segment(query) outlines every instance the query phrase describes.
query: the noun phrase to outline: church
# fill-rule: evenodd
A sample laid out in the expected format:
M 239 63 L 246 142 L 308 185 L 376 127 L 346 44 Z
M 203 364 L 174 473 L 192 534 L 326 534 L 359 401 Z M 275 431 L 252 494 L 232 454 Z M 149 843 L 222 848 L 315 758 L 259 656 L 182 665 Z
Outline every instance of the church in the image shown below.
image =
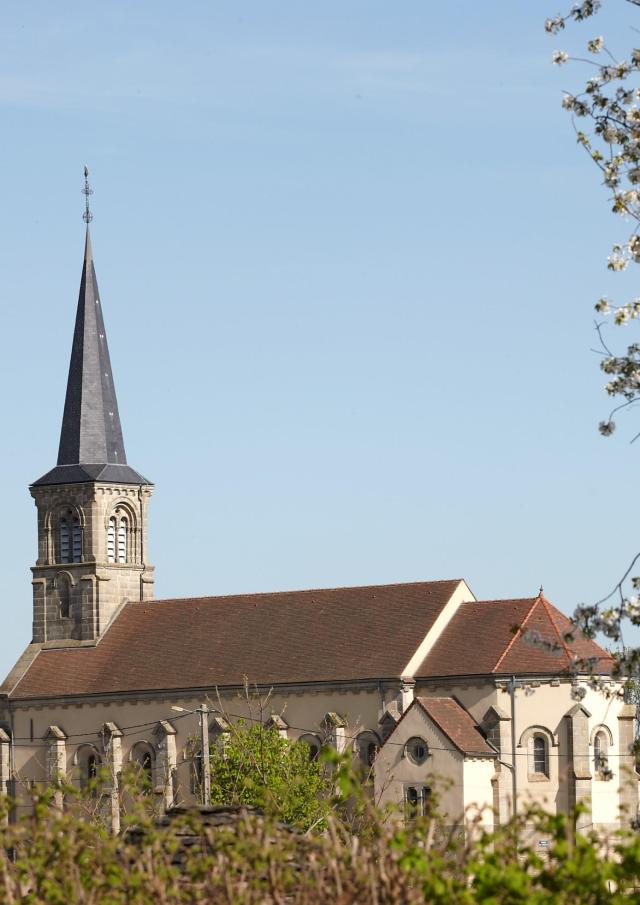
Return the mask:
M 362 761 L 372 773 L 375 799 L 410 815 L 424 810 L 438 776 L 448 780 L 440 801 L 451 826 L 462 820 L 466 807 L 478 807 L 488 829 L 531 801 L 557 812 L 582 801 L 588 808 L 582 824 L 609 830 L 636 819 L 639 782 L 631 749 L 635 734 L 635 710 L 619 695 L 610 656 L 592 640 L 578 636 L 568 644 L 569 621 L 543 594 L 508 600 L 477 600 L 464 579 L 156 601 L 148 549 L 149 504 L 154 484 L 127 462 L 93 257 L 88 208 L 85 247 L 57 464 L 29 487 L 37 512 L 37 559 L 33 568 L 33 637 L 0 688 L 0 790 L 16 800 L 15 815 L 28 808 L 29 788 L 62 776 L 79 787 L 87 784 L 100 765 L 110 768 L 112 806 L 117 810 L 117 775 L 132 761 L 148 771 L 156 797 L 165 807 L 194 801 L 198 791 L 194 768 L 203 728 L 212 740 L 225 731 L 226 720 L 248 716 L 245 685 L 270 696 L 268 720 L 288 739 L 306 741 L 311 756 L 328 743 Z M 589 680 L 593 673 L 603 678 L 599 689 Z

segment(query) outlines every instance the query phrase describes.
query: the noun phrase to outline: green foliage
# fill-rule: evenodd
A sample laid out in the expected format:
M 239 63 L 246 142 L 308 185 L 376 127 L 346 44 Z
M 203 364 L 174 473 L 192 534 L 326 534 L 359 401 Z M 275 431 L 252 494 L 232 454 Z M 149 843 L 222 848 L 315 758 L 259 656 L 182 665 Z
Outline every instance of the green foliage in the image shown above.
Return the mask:
M 306 830 L 313 826 L 322 826 L 330 804 L 333 786 L 329 772 L 320 759 L 310 761 L 309 748 L 304 742 L 292 742 L 281 737 L 276 728 L 266 728 L 258 722 L 249 726 L 240 721 L 231 726 L 223 741 L 211 748 L 211 799 L 213 804 L 234 805 L 251 805 L 299 829 Z
M 216 902 L 243 905 L 354 903 L 361 905 L 582 905 L 639 905 L 640 839 L 635 833 L 621 831 L 609 840 L 574 833 L 575 815 L 550 816 L 533 809 L 490 835 L 471 820 L 457 829 L 443 826 L 433 817 L 408 826 L 384 818 L 363 795 L 362 808 L 368 812 L 369 833 L 356 836 L 334 811 L 326 814 L 324 830 L 305 834 L 293 832 L 273 817 L 241 812 L 230 826 L 205 825 L 199 812 L 161 826 L 149 817 L 148 802 L 128 789 L 132 802 L 128 829 L 118 837 L 111 836 L 98 821 L 82 819 L 76 792 L 65 788 L 70 808 L 63 815 L 50 807 L 54 797 L 48 791 L 34 799 L 34 816 L 6 825 L 7 802 L 0 802 L 2 844 L 0 848 L 0 903 L 11 905 L 180 905 Z M 355 775 L 347 783 L 349 768 L 345 760 L 334 765 L 349 796 L 359 796 Z M 541 836 L 549 843 L 543 850 L 535 842 Z

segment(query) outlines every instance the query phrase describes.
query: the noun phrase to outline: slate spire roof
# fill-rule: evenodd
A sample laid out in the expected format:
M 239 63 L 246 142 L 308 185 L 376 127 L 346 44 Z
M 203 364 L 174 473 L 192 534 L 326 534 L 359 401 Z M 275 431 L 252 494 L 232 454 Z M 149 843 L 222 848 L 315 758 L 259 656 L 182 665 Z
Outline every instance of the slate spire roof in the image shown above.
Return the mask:
M 147 480 L 127 465 L 126 456 L 104 323 L 93 258 L 90 230 L 87 223 L 84 258 L 69 370 L 57 465 L 54 469 L 35 482 L 35 485 L 70 483 L 99 480 L 124 483 L 149 484 Z

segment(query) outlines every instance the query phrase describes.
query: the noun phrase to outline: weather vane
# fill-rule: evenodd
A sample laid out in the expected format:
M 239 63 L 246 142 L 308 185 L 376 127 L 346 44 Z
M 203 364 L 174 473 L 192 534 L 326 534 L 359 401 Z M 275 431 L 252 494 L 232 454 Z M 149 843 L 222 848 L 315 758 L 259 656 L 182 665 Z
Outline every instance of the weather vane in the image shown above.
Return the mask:
M 85 164 L 84 169 L 85 184 L 82 191 L 86 198 L 85 206 L 85 210 L 83 214 L 83 220 L 87 225 L 93 220 L 93 215 L 90 210 L 89 201 L 89 197 L 94 193 L 90 186 L 88 180 L 89 171 L 87 166 Z

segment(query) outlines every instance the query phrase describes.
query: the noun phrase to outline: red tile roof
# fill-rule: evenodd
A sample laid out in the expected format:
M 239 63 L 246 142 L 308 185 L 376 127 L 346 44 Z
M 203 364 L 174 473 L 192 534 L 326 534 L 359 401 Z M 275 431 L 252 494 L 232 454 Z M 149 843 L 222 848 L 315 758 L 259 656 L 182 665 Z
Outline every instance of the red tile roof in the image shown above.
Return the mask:
M 455 699 L 450 697 L 421 697 L 415 699 L 416 704 L 420 706 L 428 716 L 460 751 L 467 754 L 487 754 L 496 755 L 495 751 L 488 743 L 469 712 Z
M 533 598 L 462 603 L 415 674 L 420 677 L 499 674 L 547 674 L 560 675 L 568 672 L 573 664 L 582 672 L 588 671 L 586 660 L 592 661 L 594 671 L 603 674 L 611 671 L 613 660 L 599 645 L 576 632 L 574 641 L 566 642 L 565 635 L 572 629 L 569 619 L 543 597 Z
M 388 678 L 399 676 L 459 584 L 459 580 L 147 602 L 126 605 L 96 647 L 42 650 L 12 692 L 11 698 L 35 698 L 150 690 L 241 685 L 246 677 L 250 683 L 273 684 Z

